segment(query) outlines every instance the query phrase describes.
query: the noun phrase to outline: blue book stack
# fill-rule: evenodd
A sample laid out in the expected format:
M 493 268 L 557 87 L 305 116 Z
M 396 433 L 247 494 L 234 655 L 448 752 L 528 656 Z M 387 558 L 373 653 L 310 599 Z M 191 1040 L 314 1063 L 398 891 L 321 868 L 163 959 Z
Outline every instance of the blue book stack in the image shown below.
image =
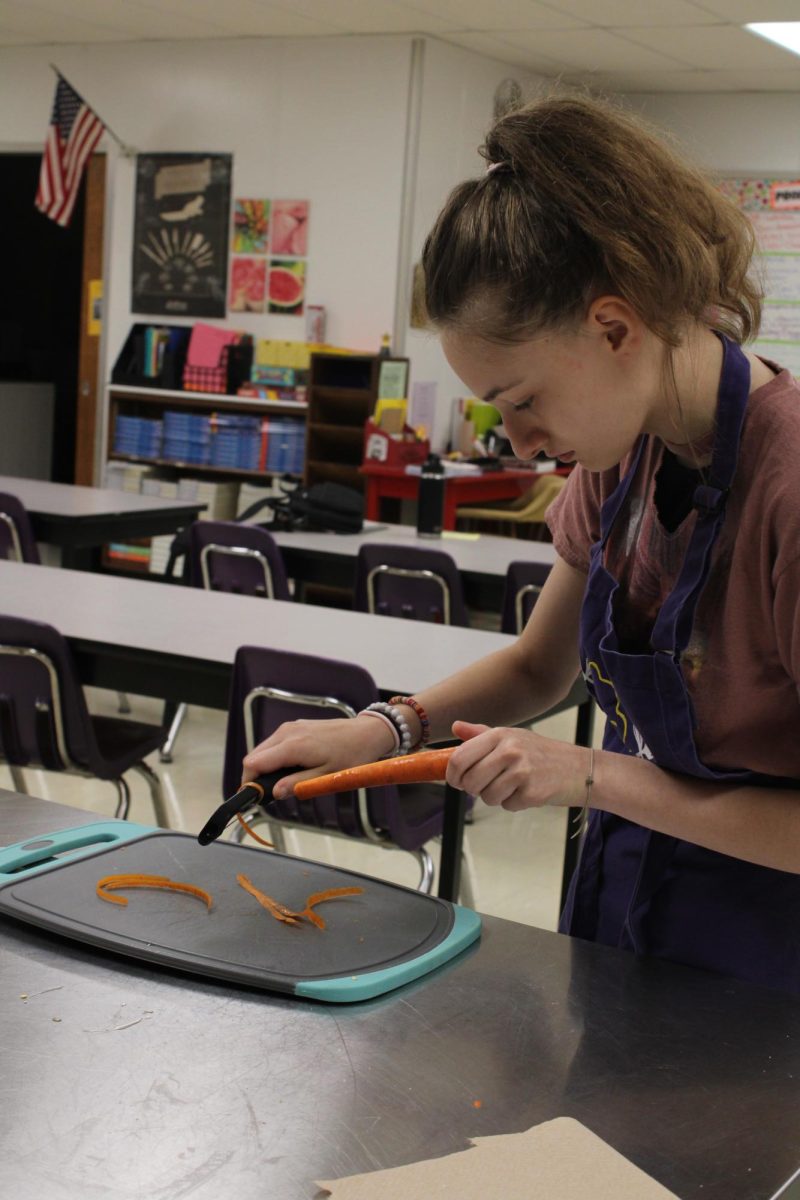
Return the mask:
M 163 457 L 170 460 L 200 465 L 209 465 L 211 458 L 211 421 L 208 416 L 177 411 L 165 411 L 164 420 Z
M 294 419 L 277 417 L 269 419 L 269 432 L 266 468 L 277 473 L 288 473 L 299 474 L 303 472 L 305 453 L 305 428 L 304 423 Z
M 161 454 L 163 424 L 161 420 L 119 415 L 115 420 L 113 449 L 115 453 L 146 458 L 159 458 Z
M 211 463 L 216 466 L 248 470 L 257 470 L 259 466 L 259 458 L 261 439 L 261 419 L 257 417 L 229 415 L 217 418 L 212 436 L 211 451 Z

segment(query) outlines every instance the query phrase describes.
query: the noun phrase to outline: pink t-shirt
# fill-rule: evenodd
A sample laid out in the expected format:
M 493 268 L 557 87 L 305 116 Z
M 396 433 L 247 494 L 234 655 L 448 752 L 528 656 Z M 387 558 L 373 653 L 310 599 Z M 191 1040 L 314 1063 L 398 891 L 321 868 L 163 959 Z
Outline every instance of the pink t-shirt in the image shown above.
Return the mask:
M 747 769 L 774 776 L 800 778 L 800 395 L 800 384 L 785 370 L 750 395 L 735 474 L 722 527 L 713 551 L 711 571 L 698 603 L 691 638 L 682 658 L 683 674 L 691 694 L 698 724 L 694 734 L 699 758 L 708 766 L 727 769 Z M 606 565 L 622 583 L 615 621 L 623 648 L 645 652 L 654 617 L 675 583 L 696 517 L 692 511 L 672 533 L 663 526 L 654 505 L 655 478 L 664 454 L 664 443 L 650 437 L 628 499 L 619 514 L 606 553 Z M 630 455 L 618 468 L 593 474 L 578 466 L 546 515 L 556 550 L 568 564 L 588 572 L 590 545 L 599 539 L 600 505 L 612 493 L 633 459 Z

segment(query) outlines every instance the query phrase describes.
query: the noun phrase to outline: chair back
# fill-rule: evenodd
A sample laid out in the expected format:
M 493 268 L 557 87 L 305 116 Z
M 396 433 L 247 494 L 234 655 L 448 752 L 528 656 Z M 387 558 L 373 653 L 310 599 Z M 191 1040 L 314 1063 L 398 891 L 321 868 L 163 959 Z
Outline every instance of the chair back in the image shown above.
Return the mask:
M 35 764 L 51 770 L 79 767 L 91 771 L 100 756 L 83 692 L 69 647 L 61 634 L 49 625 L 21 618 L 0 615 L 0 754 L 10 763 L 20 766 Z
M 517 634 L 521 632 L 528 620 L 551 569 L 550 564 L 542 564 L 525 561 L 514 561 L 509 564 L 506 575 L 501 620 L 501 632 Z
M 443 551 L 411 546 L 407 547 L 380 543 L 360 546 L 356 564 L 355 607 L 358 611 L 468 627 L 469 621 L 460 574 L 452 557 Z
M 200 520 L 193 523 L 190 530 L 190 580 L 193 585 L 213 590 L 283 600 L 291 599 L 285 568 L 279 547 L 270 533 L 259 527 L 232 522 Z
M 240 786 L 244 755 L 286 721 L 351 717 L 380 697 L 372 675 L 356 664 L 315 656 L 251 646 L 240 647 L 235 657 L 228 720 L 223 778 L 223 796 L 231 796 Z M 349 791 L 301 802 L 292 797 L 270 808 L 269 817 L 325 832 L 392 843 L 404 849 L 416 849 L 442 830 L 444 791 L 439 803 L 411 806 L 405 812 L 396 785 L 362 791 Z
M 7 493 L 0 493 L 0 559 L 39 564 L 40 558 L 29 515 L 21 501 L 14 495 Z

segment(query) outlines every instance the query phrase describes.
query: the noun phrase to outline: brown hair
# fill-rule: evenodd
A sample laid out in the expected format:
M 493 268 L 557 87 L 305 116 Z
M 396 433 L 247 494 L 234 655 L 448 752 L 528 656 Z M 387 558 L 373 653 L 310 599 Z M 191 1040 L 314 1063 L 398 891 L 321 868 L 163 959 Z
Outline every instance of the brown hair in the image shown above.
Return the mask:
M 568 328 L 583 316 L 592 299 L 606 292 L 624 297 L 636 310 L 649 329 L 671 347 L 677 344 L 686 319 L 700 320 L 742 342 L 756 334 L 760 321 L 761 289 L 748 274 L 755 238 L 748 219 L 702 172 L 684 160 L 641 121 L 605 101 L 562 95 L 536 101 L 505 115 L 495 123 L 479 151 L 492 167 L 480 178 L 464 182 L 453 190 L 427 239 L 423 254 L 426 313 L 435 326 L 460 328 L 496 342 L 515 342 L 540 329 Z

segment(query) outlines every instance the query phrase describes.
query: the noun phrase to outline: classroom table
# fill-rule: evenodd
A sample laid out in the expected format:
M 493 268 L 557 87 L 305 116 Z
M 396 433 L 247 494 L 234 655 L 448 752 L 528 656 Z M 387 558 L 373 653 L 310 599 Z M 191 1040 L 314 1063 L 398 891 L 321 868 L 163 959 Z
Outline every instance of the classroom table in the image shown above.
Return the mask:
M 353 590 L 356 560 L 361 544 L 378 543 L 443 551 L 452 557 L 461 575 L 467 604 L 476 609 L 501 612 L 506 571 L 511 561 L 525 561 L 552 566 L 557 558 L 553 543 L 483 534 L 446 533 L 440 538 L 419 537 L 414 526 L 367 521 L 362 532 L 349 534 L 320 531 L 294 530 L 270 530 L 280 548 L 289 575 L 301 584 L 321 584 Z
M 25 507 L 31 519 L 36 540 L 59 548 L 62 566 L 95 571 L 101 564 L 102 547 L 109 542 L 173 533 L 195 519 L 207 506 L 203 503 L 170 500 L 113 489 L 98 488 L 5 476 L 0 476 L 0 491 L 14 494 Z
M 442 528 L 453 531 L 456 527 L 457 508 L 459 504 L 474 504 L 500 500 L 513 500 L 531 488 L 542 474 L 533 469 L 508 468 L 500 470 L 460 474 L 446 474 Z M 418 492 L 420 474 L 408 474 L 404 468 L 365 462 L 359 469 L 365 480 L 365 516 L 371 520 L 380 520 L 382 499 L 416 500 Z
M 0 1142 L 4 1192 L 18 1200 L 82 1200 L 91 1195 L 126 1200 L 228 1200 L 314 1200 L 314 1182 L 463 1151 L 472 1137 L 521 1131 L 560 1115 L 577 1119 L 682 1200 L 773 1200 L 800 1165 L 800 1003 L 792 996 L 486 916 L 480 941 L 438 972 L 373 1001 L 332 1007 L 195 977 L 100 951 L 6 918 L 0 919 L 0 1018 L 4 1032 L 0 1054 Z M 8 844 L 91 822 L 96 815 L 0 790 L 1 839 Z
M 0 561 L 0 612 L 52 624 L 68 638 L 83 684 L 227 711 L 233 658 L 239 646 L 251 644 L 357 662 L 372 675 L 383 697 L 419 691 L 480 658 L 513 643 L 513 636 L 491 631 L 415 622 L 411 639 L 407 622 L 397 618 L 208 591 L 169 583 L 156 587 L 146 580 Z M 462 794 L 447 787 L 438 893 L 449 898 L 458 895 L 465 810 Z M 547 716 L 576 707 L 576 743 L 589 746 L 592 732 L 591 707 L 582 679 L 577 679 L 569 694 Z M 574 868 L 578 842 L 566 836 L 562 878 L 562 901 Z

